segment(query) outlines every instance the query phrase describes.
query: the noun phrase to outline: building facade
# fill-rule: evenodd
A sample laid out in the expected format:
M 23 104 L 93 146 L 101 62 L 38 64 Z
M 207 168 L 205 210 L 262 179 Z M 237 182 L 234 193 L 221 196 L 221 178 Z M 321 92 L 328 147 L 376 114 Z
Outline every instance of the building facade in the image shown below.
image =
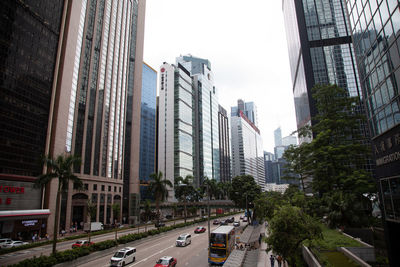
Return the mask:
M 375 157 L 377 183 L 383 208 L 384 222 L 390 266 L 400 266 L 400 246 L 396 237 L 400 236 L 400 125 L 400 98 L 399 94 L 400 76 L 400 9 L 398 0 L 369 1 L 350 0 L 346 2 L 357 61 L 357 65 L 360 75 L 360 81 L 362 89 L 364 106 L 367 111 L 367 117 L 372 139 L 373 152 Z
M 205 177 L 220 181 L 220 164 L 218 110 L 218 101 L 217 90 L 214 85 L 214 76 L 211 68 L 211 64 L 209 60 L 195 57 L 189 55 L 185 56 L 181 56 L 176 59 L 177 63 L 183 65 L 189 72 L 192 78 L 193 91 L 194 95 L 193 101 L 194 107 L 194 134 L 195 156 L 193 165 L 194 169 L 194 185 L 198 187 L 202 184 Z
M 136 208 L 135 201 L 139 193 L 139 148 L 141 77 L 143 51 L 144 17 L 145 1 L 123 1 L 97 0 L 67 1 L 50 2 L 42 1 L 34 5 L 24 5 L 19 1 L 10 9 L 19 12 L 23 9 L 29 14 L 25 22 L 20 18 L 14 21 L 16 29 L 30 20 L 28 24 L 29 30 L 18 32 L 21 37 L 16 39 L 27 44 L 34 43 L 34 56 L 25 55 L 33 60 L 19 66 L 19 72 L 26 73 L 26 68 L 34 70 L 31 75 L 32 79 L 36 79 L 39 92 L 26 94 L 31 96 L 30 108 L 40 115 L 41 123 L 35 121 L 36 127 L 43 127 L 38 133 L 38 137 L 24 138 L 25 142 L 40 146 L 35 153 L 30 155 L 30 162 L 40 162 L 39 154 L 55 156 L 62 154 L 72 154 L 81 158 L 82 164 L 74 167 L 74 172 L 83 182 L 85 190 L 78 190 L 70 184 L 67 192 L 62 194 L 60 218 L 60 229 L 69 229 L 71 225 L 76 223 L 79 229 L 87 219 L 86 212 L 88 199 L 97 205 L 97 211 L 92 220 L 107 223 L 127 221 L 129 216 L 133 221 Z M 41 206 L 50 210 L 49 222 L 53 222 L 58 182 L 54 179 L 44 190 Z M 25 127 L 27 118 L 8 115 L 1 121 L 18 125 L 11 120 L 18 119 Z M 44 172 L 43 168 L 39 163 L 31 173 L 21 173 L 24 177 L 35 176 Z M 120 205 L 121 213 L 114 216 L 111 208 L 114 203 Z M 54 223 L 48 223 L 46 227 L 49 234 L 53 232 Z M 42 29 L 38 24 L 49 25 L 48 21 L 54 22 L 50 28 L 46 26 Z M 31 30 L 38 31 L 37 35 L 30 33 L 32 23 L 37 25 Z M 127 196 L 125 208 L 122 199 L 125 192 Z M 14 141 L 8 143 L 15 148 L 19 146 Z M 20 151 L 19 157 L 23 157 L 29 153 Z M 11 168 L 12 164 L 4 163 L 5 168 Z M 9 136 L 14 140 L 20 137 Z M 128 206 L 132 208 L 132 212 L 128 211 Z M 39 68 L 35 63 L 45 67 Z M 46 112 L 41 113 L 44 108 Z
M 38 1 L 34 4 L 30 1 L 1 1 L 0 6 L 0 51 L 2 58 L 0 65 L 0 197 L 0 233 L 1 237 L 20 238 L 30 241 L 33 234 L 43 237 L 46 233 L 47 219 L 51 211 L 44 208 L 41 190 L 33 188 L 33 183 L 38 175 L 42 174 L 43 167 L 40 161 L 42 155 L 47 154 L 46 145 L 48 141 L 48 126 L 51 119 L 51 105 L 53 94 L 53 85 L 57 79 L 55 75 L 59 60 L 59 50 L 61 46 L 61 39 L 64 33 L 63 25 L 65 20 L 65 1 Z
M 231 107 L 231 114 L 237 114 L 240 109 L 244 114 L 254 125 L 258 127 L 258 123 L 257 108 L 254 102 L 245 102 L 241 99 L 240 99 L 236 102 L 238 103 L 237 106 Z
M 239 108 L 236 114 L 231 114 L 231 129 L 232 163 L 232 173 L 233 177 L 244 175 L 250 175 L 254 177 L 256 183 L 265 191 L 265 179 L 264 156 L 262 140 L 259 129 L 248 119 Z
M 347 18 L 344 0 L 303 0 L 299 1 L 289 0 L 283 0 L 283 10 L 287 35 L 290 65 L 291 69 L 297 125 L 298 128 L 312 124 L 311 118 L 315 116 L 317 112 L 314 102 L 311 95 L 311 88 L 317 84 L 337 84 L 338 86 L 347 90 L 350 96 L 361 96 L 360 86 L 358 80 L 358 73 L 356 67 L 354 50 L 352 43 L 348 17 Z
M 185 67 L 178 63 L 177 66 L 165 63 L 160 68 L 159 114 L 158 127 L 158 170 L 162 172 L 164 178 L 169 180 L 173 184 L 176 177 L 185 177 L 188 175 L 194 176 L 194 136 L 193 117 L 194 112 L 192 80 L 189 72 Z M 168 188 L 169 192 L 168 201 L 172 202 L 175 200 L 173 188 Z
M 144 62 L 142 73 L 141 119 L 140 128 L 140 166 L 139 170 L 140 188 L 140 197 L 141 201 L 148 199 L 155 199 L 147 191 L 148 183 L 150 175 L 155 172 L 155 162 L 156 158 L 155 154 L 156 146 L 156 105 L 157 83 L 157 72 L 151 67 Z
M 218 117 L 219 133 L 219 140 L 220 162 L 220 182 L 230 182 L 232 178 L 231 175 L 231 156 L 230 150 L 231 150 L 229 121 L 228 117 L 227 112 L 223 107 L 219 105 Z

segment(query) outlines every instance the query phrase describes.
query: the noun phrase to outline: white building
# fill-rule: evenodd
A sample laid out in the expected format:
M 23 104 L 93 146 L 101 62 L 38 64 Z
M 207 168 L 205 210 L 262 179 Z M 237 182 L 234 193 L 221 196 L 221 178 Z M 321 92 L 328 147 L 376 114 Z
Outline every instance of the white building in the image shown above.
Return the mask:
M 261 186 L 262 190 L 265 191 L 265 179 L 264 156 L 262 140 L 259 129 L 245 116 L 243 112 L 240 111 L 236 114 L 231 114 L 232 160 L 232 176 L 234 177 L 242 175 L 249 175 L 253 176 L 257 184 Z

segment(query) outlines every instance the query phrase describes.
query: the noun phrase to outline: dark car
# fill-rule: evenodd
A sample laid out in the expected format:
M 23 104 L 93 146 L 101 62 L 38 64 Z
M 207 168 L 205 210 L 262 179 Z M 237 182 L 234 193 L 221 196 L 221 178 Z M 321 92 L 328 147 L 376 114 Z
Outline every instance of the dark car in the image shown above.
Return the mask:
M 161 222 L 156 222 L 155 225 L 155 227 L 159 228 L 160 227 L 164 227 L 165 225 L 165 223 L 160 221 Z
M 203 233 L 207 230 L 205 229 L 207 228 L 201 226 L 197 227 L 194 231 L 194 233 Z
M 219 225 L 220 223 L 221 222 L 217 219 L 213 221 L 213 225 Z
M 236 218 L 232 217 L 225 220 L 229 223 L 233 223 L 235 219 Z
M 228 221 L 226 220 L 221 220 L 220 225 L 228 225 Z

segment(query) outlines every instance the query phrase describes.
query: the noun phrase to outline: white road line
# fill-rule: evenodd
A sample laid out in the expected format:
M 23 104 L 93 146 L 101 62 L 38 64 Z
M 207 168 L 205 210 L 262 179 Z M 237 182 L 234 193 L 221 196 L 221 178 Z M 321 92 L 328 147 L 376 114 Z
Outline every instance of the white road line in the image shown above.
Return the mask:
M 147 257 L 133 264 L 132 266 L 134 266 L 144 261 L 147 261 L 149 258 L 161 253 L 168 249 L 173 248 L 171 247 L 175 247 L 171 245 L 171 246 L 168 247 L 162 250 Z

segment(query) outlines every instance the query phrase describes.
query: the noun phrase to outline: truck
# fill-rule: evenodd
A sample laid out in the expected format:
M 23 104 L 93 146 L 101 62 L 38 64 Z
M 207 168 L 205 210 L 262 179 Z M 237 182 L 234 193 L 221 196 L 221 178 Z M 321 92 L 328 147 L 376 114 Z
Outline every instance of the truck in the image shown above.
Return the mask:
M 82 229 L 86 232 L 92 231 L 91 232 L 103 230 L 104 228 L 103 223 L 99 222 L 93 222 L 89 223 L 84 223 L 84 228 Z

